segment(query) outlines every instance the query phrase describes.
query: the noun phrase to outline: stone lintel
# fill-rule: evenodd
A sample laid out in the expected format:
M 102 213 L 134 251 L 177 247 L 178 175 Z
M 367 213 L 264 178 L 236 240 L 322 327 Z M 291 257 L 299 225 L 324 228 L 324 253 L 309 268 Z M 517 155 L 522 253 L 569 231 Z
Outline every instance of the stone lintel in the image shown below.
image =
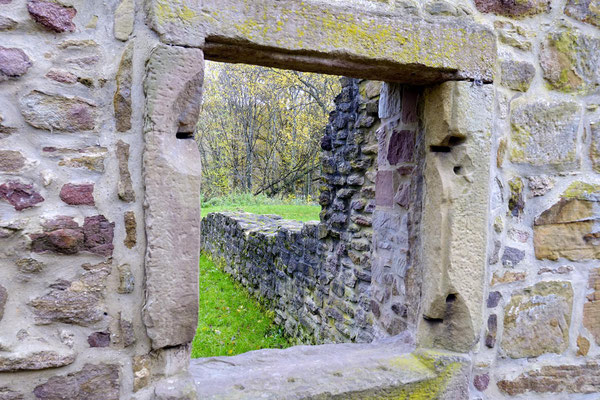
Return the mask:
M 445 19 L 432 20 L 397 14 L 367 11 L 355 5 L 323 4 L 314 0 L 301 2 L 290 0 L 206 0 L 201 2 L 190 0 L 147 0 L 148 22 L 160 35 L 163 43 L 203 48 L 206 59 L 235 63 L 244 63 L 372 79 L 422 84 L 452 80 L 480 80 L 491 83 L 496 55 L 496 43 L 493 33 L 484 26 L 462 19 Z

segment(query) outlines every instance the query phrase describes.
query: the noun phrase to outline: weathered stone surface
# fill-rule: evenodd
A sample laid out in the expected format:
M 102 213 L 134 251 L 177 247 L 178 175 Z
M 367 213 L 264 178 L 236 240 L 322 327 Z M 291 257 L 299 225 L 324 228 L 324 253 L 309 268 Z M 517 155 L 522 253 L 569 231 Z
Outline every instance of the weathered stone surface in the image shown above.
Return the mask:
M 22 98 L 20 103 L 23 116 L 28 123 L 37 128 L 52 131 L 70 132 L 87 131 L 95 130 L 97 114 L 96 106 L 88 101 L 78 97 L 68 97 L 60 95 L 49 94 L 38 90 L 34 90 Z
M 171 400 L 175 399 L 180 400 L 195 400 L 199 397 L 196 392 L 196 387 L 193 380 L 189 374 L 185 373 L 177 376 L 167 378 L 159 382 L 155 386 L 153 400 Z
M 501 260 L 504 267 L 511 268 L 516 266 L 523 260 L 525 256 L 525 252 L 521 250 L 511 247 L 506 247 Z
M 525 393 L 596 393 L 600 392 L 600 364 L 593 362 L 588 362 L 587 364 L 579 365 L 548 365 L 533 369 L 521 374 L 515 379 L 504 379 L 497 382 L 499 389 L 503 392 L 509 395 L 514 396 Z
M 42 0 L 29 0 L 27 6 L 29 13 L 34 20 L 48 29 L 59 33 L 64 32 L 74 32 L 76 28 L 72 20 L 78 12 L 73 7 L 66 7 L 54 2 Z
M 577 356 L 581 356 L 586 357 L 590 349 L 590 341 L 586 338 L 580 335 L 577 339 L 577 345 L 578 347 Z
M 125 246 L 130 249 L 136 246 L 137 242 L 137 224 L 134 211 L 129 211 L 124 214 L 124 220 L 126 235 L 124 242 Z
M 577 133 L 581 117 L 580 106 L 572 102 L 548 103 L 542 102 L 518 104 L 512 113 L 511 119 L 512 127 L 510 157 L 512 162 L 530 164 L 536 166 L 549 165 L 559 170 L 566 170 L 571 169 L 577 165 Z
M 401 131 L 395 131 L 392 133 L 388 147 L 388 152 L 387 159 L 390 165 L 396 165 L 399 163 L 409 163 L 413 161 L 413 156 L 415 144 L 415 134 L 411 131 L 403 130 Z
M 57 82 L 68 84 L 74 84 L 78 82 L 78 77 L 74 74 L 67 71 L 55 69 L 51 69 L 45 76 L 48 78 Z
M 17 172 L 21 170 L 25 166 L 26 160 L 23 156 L 19 151 L 7 150 L 0 150 L 0 172 Z
M 108 149 L 100 146 L 92 146 L 78 149 L 68 148 L 45 147 L 42 149 L 43 155 L 53 159 L 57 159 L 59 166 L 74 168 L 81 168 L 96 172 L 104 172 L 104 161 L 108 153 Z
M 135 202 L 135 191 L 134 191 L 128 163 L 129 163 L 130 145 L 120 140 L 117 143 L 117 148 L 116 152 L 119 165 L 119 170 L 118 193 L 120 199 L 126 202 Z
M 70 351 L 66 352 L 61 352 L 50 350 L 41 351 L 33 350 L 27 351 L 20 351 L 16 353 L 0 354 L 0 372 L 13 372 L 31 370 L 40 370 L 44 369 L 62 367 L 73 363 L 76 358 L 76 354 Z
M 587 300 L 584 304 L 583 315 L 583 324 L 595 339 L 596 343 L 600 345 L 600 269 L 594 269 L 590 272 L 588 288 L 593 291 L 587 296 Z
M 18 25 L 17 21 L 14 20 L 8 17 L 2 16 L 0 14 L 0 31 L 7 31 L 15 29 Z
M 528 90 L 535 75 L 535 68 L 530 62 L 510 61 L 503 61 L 501 64 L 501 81 L 502 85 L 516 91 L 526 92 Z
M 547 176 L 532 176 L 528 178 L 528 185 L 530 192 L 531 196 L 535 197 L 539 197 L 544 195 L 554 188 L 555 181 L 551 178 Z
M 127 41 L 132 32 L 134 25 L 134 20 L 135 16 L 134 11 L 135 4 L 133 0 L 122 0 L 118 6 L 115 11 L 114 28 L 114 34 L 115 38 L 122 41 Z
M 523 294 L 514 295 L 505 307 L 504 324 L 504 333 L 502 339 L 502 348 L 510 358 L 536 357 L 546 353 L 555 353 L 560 354 L 567 349 L 569 342 L 569 331 L 573 300 L 573 292 L 570 282 L 551 281 L 553 282 L 541 282 L 524 290 Z
M 22 49 L 14 48 L 7 48 L 0 46 L 0 82 L 7 80 L 10 78 L 17 78 L 25 74 L 32 65 L 32 62 Z
M 187 46 L 201 46 L 209 58 L 218 61 L 256 63 L 276 67 L 295 65 L 299 69 L 380 80 L 419 83 L 443 80 L 442 76 L 467 77 L 491 80 L 495 54 L 495 38 L 485 27 L 460 20 L 428 22 L 422 19 L 404 15 L 386 15 L 371 13 L 360 5 L 345 2 L 327 3 L 306 0 L 301 6 L 294 0 L 260 0 L 249 3 L 241 0 L 231 0 L 224 4 L 221 0 L 198 2 L 186 0 L 167 4 L 158 0 L 152 0 L 148 5 L 150 26 L 158 32 L 166 43 Z M 328 54 L 332 52 L 336 54 L 335 58 L 324 60 L 317 54 Z M 269 15 L 280 15 L 286 18 L 264 18 L 264 10 L 269 10 Z M 471 43 L 467 47 L 461 43 Z
M 428 233 L 422 236 L 421 264 L 423 268 L 422 296 L 421 305 L 426 323 L 419 323 L 419 341 L 421 345 L 458 351 L 469 351 L 479 339 L 483 322 L 484 276 L 488 244 L 487 233 L 491 224 L 488 220 L 489 206 L 487 201 L 490 188 L 490 143 L 494 97 L 494 91 L 491 85 L 475 86 L 465 82 L 447 82 L 425 91 L 423 110 L 426 155 L 424 177 L 426 183 L 423 204 L 421 230 Z M 450 153 L 430 151 L 433 146 L 450 146 Z M 462 169 L 462 174 L 457 174 L 453 171 L 459 165 Z
M 584 22 L 600 27 L 600 3 L 596 0 L 568 0 L 564 10 L 565 14 L 570 16 L 580 21 Z
M 134 393 L 145 387 L 150 383 L 151 377 L 151 360 L 149 356 L 137 356 L 139 357 L 134 357 L 132 366 L 133 370 L 134 378 Z
M 94 184 L 65 184 L 61 189 L 60 193 L 60 197 L 62 201 L 70 205 L 83 205 L 94 206 L 95 202 L 93 194 L 94 190 Z
M 516 177 L 507 182 L 510 189 L 510 196 L 508 206 L 510 213 L 514 217 L 518 217 L 522 215 L 524 210 L 525 204 L 524 195 L 523 193 L 524 189 L 524 185 L 523 181 L 520 177 Z
M 475 0 L 475 5 L 480 12 L 496 14 L 514 18 L 521 18 L 543 13 L 547 13 L 550 9 L 551 0 Z
M 4 314 L 6 303 L 8 299 L 8 291 L 1 284 L 0 287 L 0 321 L 1 321 L 4 315 Z
M 39 193 L 35 191 L 33 185 L 26 184 L 16 181 L 10 181 L 0 185 L 0 198 L 11 204 L 18 212 L 34 206 L 44 201 L 44 199 Z
M 109 332 L 95 332 L 89 335 L 87 340 L 90 347 L 106 347 L 110 346 L 111 336 Z
M 36 274 L 42 272 L 45 266 L 43 263 L 31 258 L 25 258 L 17 261 L 16 264 L 20 273 L 27 274 Z
M 119 293 L 124 294 L 132 293 L 135 285 L 134 276 L 131 270 L 131 267 L 127 264 L 123 264 L 118 266 L 119 276 L 119 282 L 120 282 L 118 290 Z
M 60 281 L 50 286 L 49 293 L 39 298 L 32 300 L 29 304 L 33 309 L 38 324 L 49 324 L 53 322 L 60 322 L 88 326 L 103 320 L 104 314 L 102 299 L 106 279 L 110 273 L 112 268 L 109 263 L 101 263 L 96 265 L 84 264 L 85 271 L 80 278 L 72 282 Z
M 523 28 L 508 21 L 494 21 L 494 26 L 498 34 L 500 41 L 505 44 L 526 51 L 530 51 L 532 48 L 532 44 L 528 37 L 528 33 Z
M 502 298 L 501 292 L 495 291 L 494 292 L 490 292 L 488 298 L 487 303 L 487 307 L 490 308 L 495 308 L 499 303 Z
M 113 101 L 116 120 L 116 127 L 118 132 L 126 132 L 131 129 L 132 105 L 132 94 L 131 92 L 132 88 L 133 72 L 132 67 L 134 48 L 133 43 L 131 43 L 124 50 L 116 77 L 117 87 Z M 124 0 L 124 3 L 128 2 L 132 2 L 132 0 Z
M 398 178 L 397 174 L 393 171 L 377 171 L 376 186 L 376 202 L 377 206 L 390 207 L 394 206 L 394 198 L 396 194 L 398 186 Z
M 494 272 L 491 284 L 492 287 L 497 285 L 504 284 L 512 283 L 525 280 L 527 276 L 526 272 L 521 272 L 507 271 L 503 273 L 501 272 Z
M 490 381 L 490 377 L 489 374 L 480 374 L 482 375 L 477 375 L 474 377 L 473 384 L 476 389 L 482 392 L 486 390 L 488 387 Z
M 119 369 L 118 365 L 108 364 L 102 364 L 96 365 L 90 364 L 86 364 L 81 371 L 62 376 L 52 377 L 44 384 L 38 386 L 34 389 L 34 393 L 37 399 L 44 400 L 119 400 L 119 392 L 120 388 L 119 377 Z
M 497 333 L 498 323 L 498 319 L 496 314 L 493 314 L 488 317 L 487 328 L 485 340 L 485 345 L 489 348 L 494 348 L 496 344 Z
M 424 352 L 409 353 L 409 347 L 402 342 L 403 338 L 395 338 L 386 343 L 370 344 L 333 344 L 317 346 L 298 346 L 283 350 L 260 350 L 237 356 L 199 359 L 192 360 L 190 370 L 198 389 L 198 398 L 209 400 L 238 396 L 241 387 L 246 398 L 285 399 L 294 400 L 312 398 L 317 399 L 324 398 L 339 399 L 418 398 L 422 392 L 443 399 L 468 399 L 469 378 L 463 373 L 465 358 L 443 352 Z M 223 366 L 215 369 L 215 363 Z M 440 385 L 432 383 L 439 380 Z
M 559 201 L 536 218 L 534 228 L 534 243 L 536 258 L 541 259 L 547 259 L 556 260 L 562 256 L 574 261 L 579 260 L 600 258 L 600 248 L 597 244 L 598 235 L 595 226 L 600 217 L 595 210 L 595 205 L 600 199 L 600 186 L 587 184 L 582 182 L 575 182 L 563 193 Z
M 0 387 L 0 400 L 24 400 L 24 397 L 22 393 L 15 391 L 12 390 L 6 387 Z M 0 4 L 2 4 L 1 0 Z
M 119 322 L 119 326 L 124 347 L 128 347 L 132 345 L 136 342 L 135 331 L 134 331 L 132 322 L 122 318 L 120 315 Z
M 68 225 L 58 224 L 52 224 L 44 228 L 45 232 L 30 235 L 32 242 L 32 250 L 37 253 L 50 252 L 55 252 L 65 254 L 75 254 L 80 251 L 86 251 L 103 256 L 111 256 L 114 248 L 113 242 L 114 234 L 114 223 L 110 223 L 103 215 L 97 215 L 96 216 L 86 217 L 84 223 L 81 227 L 71 219 Z M 58 217 L 59 222 L 65 218 Z
M 154 349 L 191 342 L 197 329 L 198 307 L 198 267 L 200 243 L 200 157 L 195 141 L 176 139 L 176 132 L 193 132 L 196 126 L 201 100 L 204 65 L 202 50 L 161 45 L 155 48 L 147 64 L 147 73 L 144 85 L 146 95 L 144 175 L 146 212 L 145 217 L 147 248 L 145 265 L 146 275 L 146 303 L 144 307 L 143 318 Z M 177 265 L 177 270 L 165 267 L 169 265 Z
M 596 72 L 600 65 L 600 38 L 584 34 L 579 30 L 566 28 L 549 33 L 541 48 L 540 57 L 540 63 L 544 73 L 544 77 L 552 89 L 569 92 L 597 93 L 600 82 L 600 75 Z

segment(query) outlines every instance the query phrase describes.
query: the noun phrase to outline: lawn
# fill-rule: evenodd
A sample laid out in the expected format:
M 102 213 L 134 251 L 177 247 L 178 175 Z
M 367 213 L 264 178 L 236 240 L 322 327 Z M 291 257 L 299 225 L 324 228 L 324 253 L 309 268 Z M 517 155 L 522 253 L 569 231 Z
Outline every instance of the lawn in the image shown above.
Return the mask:
M 321 206 L 307 205 L 284 204 L 280 205 L 227 205 L 202 207 L 202 216 L 206 216 L 208 213 L 224 211 L 242 211 L 255 214 L 275 214 L 287 219 L 302 221 L 304 222 L 314 220 L 319 220 L 319 214 L 321 210 Z
M 234 194 L 229 196 L 211 199 L 202 202 L 202 215 L 205 216 L 209 213 L 213 212 L 230 211 L 242 211 L 257 214 L 275 214 L 287 219 L 291 219 L 305 222 L 312 220 L 319 220 L 320 206 L 314 203 L 307 203 L 299 200 L 287 201 L 279 199 L 269 198 L 263 195 L 253 196 L 250 194 Z
M 199 322 L 196 336 L 193 341 L 192 358 L 219 356 L 230 356 L 264 348 L 284 348 L 292 346 L 283 335 L 283 329 L 273 324 L 273 312 L 266 311 L 248 294 L 244 288 L 238 287 L 230 276 L 223 272 L 209 259 L 205 255 L 201 255 L 200 264 L 200 278 L 199 291 L 200 295 L 199 310 Z

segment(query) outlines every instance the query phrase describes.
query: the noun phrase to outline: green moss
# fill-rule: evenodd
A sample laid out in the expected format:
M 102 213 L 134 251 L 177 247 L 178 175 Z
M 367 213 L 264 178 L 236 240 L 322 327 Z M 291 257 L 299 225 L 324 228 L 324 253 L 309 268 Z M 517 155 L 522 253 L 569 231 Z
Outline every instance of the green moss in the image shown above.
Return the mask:
M 568 199 L 577 199 L 584 200 L 588 198 L 592 195 L 596 195 L 600 193 L 600 185 L 590 184 L 578 181 L 571 184 L 563 194 L 562 197 Z

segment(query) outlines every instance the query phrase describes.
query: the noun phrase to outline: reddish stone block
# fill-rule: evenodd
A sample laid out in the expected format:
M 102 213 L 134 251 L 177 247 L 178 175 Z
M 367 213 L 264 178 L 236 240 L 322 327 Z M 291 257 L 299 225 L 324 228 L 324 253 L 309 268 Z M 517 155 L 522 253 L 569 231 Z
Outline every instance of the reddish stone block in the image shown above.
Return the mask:
M 486 390 L 488 387 L 490 381 L 490 377 L 489 374 L 483 374 L 479 375 L 475 375 L 473 383 L 476 389 L 482 392 Z
M 29 235 L 32 241 L 32 251 L 37 253 L 50 252 L 54 252 L 62 254 L 77 254 L 82 247 L 84 242 L 84 235 L 80 229 L 60 229 L 47 233 Z
M 7 48 L 0 46 L 0 81 L 6 80 L 9 78 L 15 78 L 24 75 L 33 64 L 23 50 L 15 48 Z
M 390 139 L 387 156 L 387 159 L 390 165 L 395 165 L 399 163 L 403 163 L 412 162 L 414 157 L 415 137 L 414 132 L 406 130 L 394 131 Z
M 108 332 L 95 332 L 88 336 L 88 344 L 92 347 L 101 347 L 99 348 L 108 347 L 110 344 L 110 333 Z
M 401 184 L 394 198 L 395 203 L 401 206 L 402 207 L 407 208 L 410 204 L 411 187 L 410 183 L 405 183 Z
M 27 6 L 28 10 L 32 18 L 38 23 L 51 30 L 59 33 L 68 31 L 69 32 L 75 32 L 76 27 L 72 21 L 77 12 L 73 7 L 66 7 L 53 2 L 40 0 L 31 0 Z
M 419 93 L 416 88 L 410 87 L 404 87 L 402 98 L 402 121 L 407 124 L 415 123 L 418 122 L 418 97 Z
M 394 198 L 396 191 L 396 179 L 394 171 L 378 171 L 376 179 L 376 206 L 392 207 L 394 204 Z
M 67 184 L 62 187 L 60 195 L 61 200 L 70 205 L 85 205 L 94 206 L 95 204 L 93 194 L 94 188 L 94 184 Z
M 10 203 L 18 212 L 28 208 L 34 207 L 35 205 L 44 201 L 43 197 L 33 189 L 33 185 L 22 184 L 22 183 L 15 181 L 11 181 L 0 185 L 0 199 L 3 199 Z
M 84 248 L 88 251 L 100 255 L 107 256 L 111 256 L 114 248 L 113 242 L 114 234 L 114 223 L 110 223 L 105 217 L 101 215 L 90 217 L 86 217 L 83 226 L 83 231 L 85 238 Z

